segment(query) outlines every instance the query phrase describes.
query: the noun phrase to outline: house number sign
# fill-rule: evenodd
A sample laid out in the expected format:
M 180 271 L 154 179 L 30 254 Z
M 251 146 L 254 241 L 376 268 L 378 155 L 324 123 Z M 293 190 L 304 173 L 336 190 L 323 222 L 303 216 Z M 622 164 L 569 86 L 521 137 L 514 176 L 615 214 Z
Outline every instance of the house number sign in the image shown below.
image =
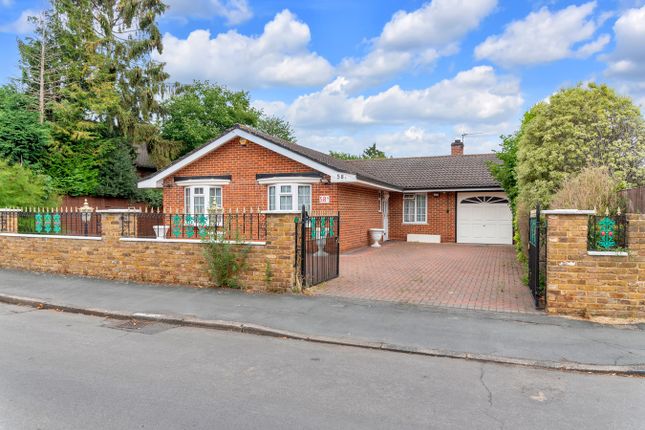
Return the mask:
M 322 204 L 329 204 L 331 200 L 329 195 L 320 195 L 319 198 L 319 203 Z

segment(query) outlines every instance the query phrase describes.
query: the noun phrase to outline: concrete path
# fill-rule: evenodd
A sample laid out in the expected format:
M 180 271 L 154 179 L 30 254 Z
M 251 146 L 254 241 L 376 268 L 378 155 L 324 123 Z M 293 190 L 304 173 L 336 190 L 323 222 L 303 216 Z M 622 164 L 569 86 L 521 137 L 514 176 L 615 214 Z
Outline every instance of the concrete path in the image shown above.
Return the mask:
M 66 307 L 73 311 L 109 316 L 167 319 L 172 323 L 182 323 L 322 342 L 415 353 L 560 369 L 645 374 L 645 325 L 611 326 L 547 316 L 472 311 L 371 301 L 350 300 L 328 297 L 246 294 L 238 291 L 218 289 L 205 289 L 122 283 L 102 280 L 13 271 L 0 271 L 0 301 L 27 304 L 47 303 L 52 307 Z

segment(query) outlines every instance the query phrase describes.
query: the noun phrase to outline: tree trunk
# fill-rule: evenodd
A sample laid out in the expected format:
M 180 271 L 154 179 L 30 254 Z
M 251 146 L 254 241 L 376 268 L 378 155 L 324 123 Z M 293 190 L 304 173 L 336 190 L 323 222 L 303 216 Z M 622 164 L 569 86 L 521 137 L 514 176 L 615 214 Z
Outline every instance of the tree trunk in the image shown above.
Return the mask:
M 44 80 L 45 58 L 45 38 L 44 35 L 41 41 L 40 59 L 39 78 L 39 120 L 40 124 L 44 124 L 45 110 L 45 84 Z

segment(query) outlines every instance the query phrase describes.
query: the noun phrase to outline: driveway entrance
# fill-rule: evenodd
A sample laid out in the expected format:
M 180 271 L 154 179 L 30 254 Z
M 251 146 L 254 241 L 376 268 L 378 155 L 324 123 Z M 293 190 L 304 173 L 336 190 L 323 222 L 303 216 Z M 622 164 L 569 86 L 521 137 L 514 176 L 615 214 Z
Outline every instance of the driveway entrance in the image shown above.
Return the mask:
M 521 281 L 522 266 L 516 261 L 514 248 L 510 245 L 423 244 L 403 242 L 388 242 L 381 248 L 364 248 L 340 256 L 340 277 L 310 289 L 314 294 L 366 299 L 495 311 L 526 312 L 535 312 L 530 291 Z

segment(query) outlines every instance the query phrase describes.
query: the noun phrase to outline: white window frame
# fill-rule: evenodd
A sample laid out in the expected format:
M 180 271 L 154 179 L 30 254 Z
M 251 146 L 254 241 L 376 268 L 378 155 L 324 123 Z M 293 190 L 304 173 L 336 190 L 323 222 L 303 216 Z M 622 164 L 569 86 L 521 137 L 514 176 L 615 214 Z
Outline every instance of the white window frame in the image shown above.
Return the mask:
M 302 209 L 298 205 L 298 191 L 299 187 L 307 187 L 309 190 L 309 197 L 308 210 L 311 210 L 312 206 L 313 196 L 312 197 L 313 190 L 311 184 L 303 183 L 276 183 L 267 186 L 267 211 L 273 213 L 289 213 L 298 212 Z M 280 209 L 280 196 L 286 196 L 291 195 L 291 209 Z M 271 189 L 275 188 L 275 205 L 276 209 L 271 209 Z M 287 186 L 291 187 L 290 193 L 281 193 L 280 191 L 282 186 Z
M 428 216 L 428 202 L 427 193 L 403 193 L 402 216 L 403 224 L 416 225 L 426 225 Z M 406 200 L 412 200 L 413 204 L 414 212 L 414 221 L 406 221 L 406 213 L 405 209 L 406 205 Z M 419 220 L 419 214 L 417 210 L 417 196 L 423 196 L 425 200 L 425 212 L 423 215 L 423 220 Z
M 212 200 L 216 203 L 217 207 L 223 207 L 223 190 L 221 186 L 203 185 L 194 185 L 190 186 L 184 187 L 184 214 L 196 214 L 194 207 L 195 205 L 195 189 L 200 188 L 204 190 L 204 214 L 208 214 L 209 210 L 211 207 L 211 199 L 210 190 L 214 188 L 215 195 Z M 216 201 L 218 192 L 220 197 L 219 202 Z

